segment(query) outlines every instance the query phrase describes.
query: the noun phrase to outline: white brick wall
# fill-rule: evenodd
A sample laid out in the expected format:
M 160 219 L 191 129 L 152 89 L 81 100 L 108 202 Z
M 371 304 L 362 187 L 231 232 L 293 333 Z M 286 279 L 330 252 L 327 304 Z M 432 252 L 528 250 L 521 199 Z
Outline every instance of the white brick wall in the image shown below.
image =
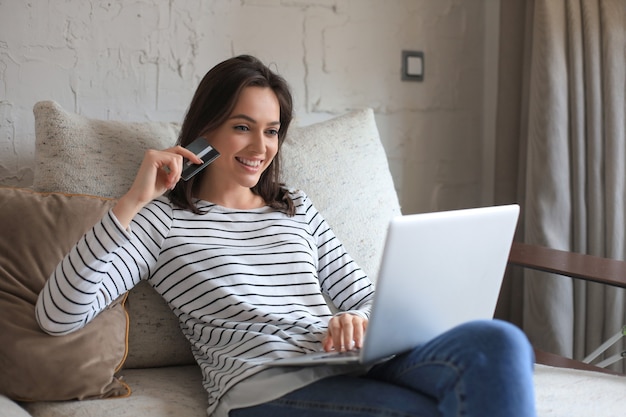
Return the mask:
M 49 0 L 0 0 L 0 184 L 26 186 L 32 182 L 34 157 L 34 129 L 32 107 L 35 101 L 53 99 L 68 109 L 92 117 L 108 119 L 180 121 L 199 80 L 212 65 L 235 54 L 251 53 L 274 65 L 291 83 L 296 101 L 297 123 L 306 124 L 360 107 L 373 106 L 405 213 L 481 205 L 482 157 L 485 9 L 492 0 L 190 0 L 173 2 L 162 0 Z M 425 80 L 421 83 L 400 81 L 402 49 L 421 50 L 425 52 Z

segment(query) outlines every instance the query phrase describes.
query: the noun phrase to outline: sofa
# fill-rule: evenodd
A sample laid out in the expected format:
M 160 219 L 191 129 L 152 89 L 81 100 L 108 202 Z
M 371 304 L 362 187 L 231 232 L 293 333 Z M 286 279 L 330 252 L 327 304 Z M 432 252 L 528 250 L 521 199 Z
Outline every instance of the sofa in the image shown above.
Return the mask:
M 48 101 L 35 104 L 36 163 L 34 184 L 28 189 L 0 186 L 0 336 L 0 417 L 141 416 L 206 416 L 207 398 L 201 384 L 201 375 L 173 314 L 148 284 L 142 282 L 80 331 L 61 337 L 47 336 L 37 326 L 33 315 L 36 297 L 55 265 L 84 232 L 104 214 L 130 185 L 145 149 L 170 147 L 175 141 L 179 125 L 174 123 L 103 121 L 68 112 L 55 102 Z M 361 109 L 313 125 L 293 127 L 282 148 L 283 177 L 287 184 L 306 191 L 359 264 L 375 279 L 388 220 L 400 214 L 401 210 L 372 109 Z M 539 416 L 621 416 L 626 395 L 626 378 L 601 373 L 560 368 L 538 364 L 534 370 Z

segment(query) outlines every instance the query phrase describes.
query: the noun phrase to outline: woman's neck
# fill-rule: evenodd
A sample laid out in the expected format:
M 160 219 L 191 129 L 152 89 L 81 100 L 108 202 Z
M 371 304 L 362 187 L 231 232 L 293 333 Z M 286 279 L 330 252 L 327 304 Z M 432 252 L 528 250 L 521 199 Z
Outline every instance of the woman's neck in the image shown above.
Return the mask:
M 245 210 L 259 208 L 265 206 L 266 204 L 262 197 L 253 193 L 251 189 L 242 187 L 237 189 L 221 190 L 217 187 L 202 186 L 198 191 L 196 197 L 202 200 L 228 208 Z

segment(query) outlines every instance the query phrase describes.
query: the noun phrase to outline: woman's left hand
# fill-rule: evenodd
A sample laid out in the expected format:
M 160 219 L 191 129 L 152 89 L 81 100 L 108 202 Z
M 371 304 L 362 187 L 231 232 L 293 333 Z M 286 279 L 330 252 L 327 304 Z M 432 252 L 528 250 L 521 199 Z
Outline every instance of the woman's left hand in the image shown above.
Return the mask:
M 323 342 L 323 347 L 325 351 L 329 351 L 333 350 L 340 351 L 345 351 L 355 349 L 361 349 L 368 321 L 360 316 L 348 313 L 344 313 L 333 316 L 329 322 L 327 334 Z

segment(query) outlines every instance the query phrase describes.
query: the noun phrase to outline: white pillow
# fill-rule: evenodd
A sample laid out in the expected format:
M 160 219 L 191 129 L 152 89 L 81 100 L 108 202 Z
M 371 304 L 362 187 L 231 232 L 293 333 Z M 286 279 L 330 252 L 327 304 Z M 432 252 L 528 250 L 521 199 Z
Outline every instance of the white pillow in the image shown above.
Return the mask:
M 353 257 L 372 279 L 376 280 L 388 223 L 392 217 L 400 214 L 400 208 L 384 149 L 381 143 L 373 112 L 370 108 L 354 111 L 320 123 L 291 129 L 281 151 L 283 178 L 288 186 L 301 189 L 306 192 Z
M 61 106 L 52 101 L 37 102 L 34 107 L 36 138 L 36 161 L 34 181 L 34 188 L 39 191 L 61 192 L 85 194 L 114 198 L 118 198 L 130 187 L 142 160 L 145 150 L 150 148 L 163 149 L 170 147 L 176 142 L 180 127 L 178 123 L 148 122 L 125 122 L 97 120 L 65 111 Z

